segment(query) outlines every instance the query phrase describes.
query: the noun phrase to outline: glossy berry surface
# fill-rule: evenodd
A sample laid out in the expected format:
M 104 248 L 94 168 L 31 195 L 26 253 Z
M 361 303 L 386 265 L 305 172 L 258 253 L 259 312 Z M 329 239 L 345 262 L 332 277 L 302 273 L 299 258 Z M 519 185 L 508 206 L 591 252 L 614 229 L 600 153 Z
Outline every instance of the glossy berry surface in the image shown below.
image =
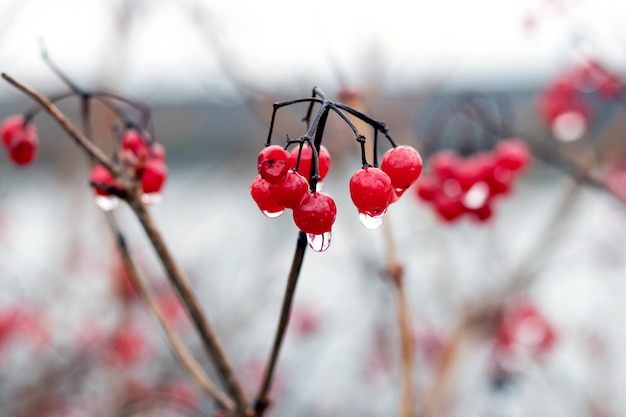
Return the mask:
M 312 162 L 313 152 L 310 146 L 304 144 L 301 154 L 297 172 L 308 179 L 310 176 L 310 171 Z M 323 181 L 330 169 L 331 158 L 329 153 L 325 146 L 321 145 L 319 153 L 319 174 L 320 176 L 319 181 Z M 297 163 L 299 151 L 299 147 L 295 147 L 290 154 L 289 164 L 291 169 L 295 169 Z
M 293 208 L 298 205 L 303 196 L 308 193 L 309 184 L 305 177 L 293 170 L 289 170 L 281 182 L 269 185 L 269 192 L 272 198 L 280 205 L 287 208 Z
M 107 196 L 111 194 L 105 187 L 113 187 L 116 185 L 115 180 L 112 174 L 102 165 L 95 165 L 92 169 L 90 173 L 90 182 L 95 184 L 93 188 L 96 195 L 103 196 Z M 103 185 L 104 187 L 98 187 Z
M 336 218 L 337 209 L 334 200 L 328 194 L 321 192 L 316 192 L 305 195 L 300 202 L 298 206 L 293 209 L 293 218 L 296 225 L 301 231 L 308 234 L 319 235 L 330 232 Z
M 279 183 L 289 170 L 289 163 L 290 153 L 278 145 L 271 145 L 266 147 L 259 153 L 257 166 L 258 172 L 264 179 L 270 183 Z
M 389 176 L 379 168 L 367 167 L 356 172 L 351 178 L 349 184 L 351 198 L 358 211 L 374 217 L 384 214 L 391 200 L 393 188 Z
M 154 159 L 147 162 L 142 172 L 141 181 L 142 191 L 147 194 L 156 193 L 160 192 L 167 179 L 168 173 L 166 164 L 160 160 Z
M 269 190 L 270 183 L 263 179 L 261 175 L 258 175 L 253 181 L 250 187 L 250 193 L 253 199 L 261 211 L 267 213 L 279 213 L 283 211 L 284 207 L 278 204 L 271 196 Z
M 386 173 L 389 177 L 393 188 L 401 190 L 407 189 L 417 180 L 421 173 L 423 164 L 421 156 L 417 150 L 410 146 L 401 145 L 388 150 L 382 157 L 380 169 Z

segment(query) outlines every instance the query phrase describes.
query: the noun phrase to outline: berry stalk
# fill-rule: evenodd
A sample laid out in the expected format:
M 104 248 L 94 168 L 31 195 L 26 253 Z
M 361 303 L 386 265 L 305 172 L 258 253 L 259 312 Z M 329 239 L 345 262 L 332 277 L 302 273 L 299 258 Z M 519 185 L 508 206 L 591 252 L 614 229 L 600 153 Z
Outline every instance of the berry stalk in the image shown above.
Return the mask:
M 260 417 L 271 403 L 269 395 L 276 365 L 280 351 L 285 335 L 294 298 L 296 287 L 307 246 L 307 239 L 305 233 L 300 231 L 297 239 L 296 248 L 288 278 L 280 316 L 279 322 L 270 356 L 254 406 L 254 410 Z

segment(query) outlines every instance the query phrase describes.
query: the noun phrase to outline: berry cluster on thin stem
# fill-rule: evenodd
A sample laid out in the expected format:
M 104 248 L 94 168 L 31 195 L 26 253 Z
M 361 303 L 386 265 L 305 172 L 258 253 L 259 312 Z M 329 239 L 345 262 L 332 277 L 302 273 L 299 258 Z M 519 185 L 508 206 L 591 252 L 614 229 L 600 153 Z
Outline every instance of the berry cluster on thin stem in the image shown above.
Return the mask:
M 204 392 L 210 397 L 221 407 L 226 410 L 232 411 L 234 407 L 233 401 L 220 392 L 213 382 L 169 324 L 152 291 L 138 270 L 129 250 L 126 239 L 115 216 L 112 212 L 105 212 L 106 218 L 112 232 L 118 250 L 134 285 L 138 290 L 149 310 L 160 326 L 174 355 L 181 365 Z M 90 139 L 94 138 L 91 119 L 90 95 L 81 95 L 81 118 L 83 134 Z M 56 69 L 57 75 L 62 75 L 68 85 L 72 85 L 60 70 Z M 95 165 L 94 157 L 90 157 L 91 166 Z
M 319 154 L 327 120 L 331 111 L 338 115 L 351 129 L 360 145 L 362 164 L 363 168 L 373 166 L 377 166 L 378 162 L 375 151 L 372 164 L 368 163 L 366 156 L 366 138 L 349 118 L 346 113 L 361 120 L 372 127 L 374 132 L 374 150 L 378 145 L 378 132 L 382 133 L 393 147 L 397 146 L 395 142 L 391 137 L 385 124 L 368 116 L 360 111 L 344 104 L 332 101 L 319 87 L 313 87 L 311 97 L 301 98 L 275 103 L 273 107 L 268 134 L 265 144 L 266 147 L 271 145 L 276 116 L 279 109 L 299 103 L 309 103 L 306 114 L 302 120 L 308 126 L 305 134 L 296 139 L 288 138 L 286 147 L 296 143 L 300 144 L 298 159 L 298 164 L 303 146 L 306 142 L 312 149 L 312 161 L 309 176 L 309 188 L 311 192 L 315 192 L 320 175 L 319 168 Z M 286 332 L 289 317 L 293 303 L 298 279 L 307 245 L 307 240 L 305 232 L 299 231 L 294 256 L 288 278 L 273 346 L 270 352 L 268 361 L 254 405 L 254 410 L 257 415 L 262 415 L 270 403 L 270 396 L 271 386 L 280 351 Z M 313 111 L 315 104 L 320 105 L 314 115 Z M 403 324 L 408 316 L 401 313 Z
M 192 288 L 191 284 L 182 272 L 154 221 L 150 212 L 141 200 L 141 190 L 115 162 L 107 156 L 88 138 L 76 128 L 51 100 L 29 87 L 19 82 L 6 73 L 2 73 L 2 77 L 12 85 L 36 101 L 66 132 L 92 159 L 106 168 L 124 187 L 119 196 L 125 199 L 138 218 L 149 238 L 166 271 L 171 283 L 177 291 L 187 310 L 209 356 L 213 360 L 220 378 L 234 402 L 236 415 L 243 415 L 249 403 L 237 378 L 199 301 Z

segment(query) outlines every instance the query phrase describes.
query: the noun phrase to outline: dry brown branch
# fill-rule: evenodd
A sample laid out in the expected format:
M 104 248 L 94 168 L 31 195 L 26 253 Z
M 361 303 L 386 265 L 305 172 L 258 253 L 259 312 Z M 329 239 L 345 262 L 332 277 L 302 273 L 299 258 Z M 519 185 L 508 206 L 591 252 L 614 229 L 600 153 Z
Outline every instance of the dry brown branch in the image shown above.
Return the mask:
M 203 369 L 168 323 L 161 309 L 158 304 L 152 291 L 148 286 L 144 278 L 140 274 L 131 256 L 124 237 L 121 233 L 116 220 L 112 214 L 109 212 L 107 217 L 110 225 L 116 237 L 116 243 L 122 259 L 128 270 L 133 283 L 139 291 L 150 311 L 157 320 L 167 340 L 174 355 L 185 369 L 198 385 L 207 395 L 215 400 L 219 406 L 229 411 L 234 410 L 234 403 L 222 393 L 217 388 Z

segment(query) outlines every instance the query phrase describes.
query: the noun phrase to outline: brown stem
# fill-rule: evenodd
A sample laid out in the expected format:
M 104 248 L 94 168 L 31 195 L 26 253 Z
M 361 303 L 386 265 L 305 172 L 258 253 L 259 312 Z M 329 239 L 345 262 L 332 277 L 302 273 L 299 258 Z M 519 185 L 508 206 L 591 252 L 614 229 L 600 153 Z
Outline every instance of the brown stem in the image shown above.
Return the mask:
M 107 213 L 107 219 L 116 238 L 116 244 L 125 265 L 136 288 L 138 288 L 140 293 L 152 314 L 157 320 L 170 346 L 174 355 L 180 363 L 191 376 L 202 390 L 217 402 L 219 406 L 229 411 L 234 410 L 234 405 L 233 401 L 220 392 L 203 369 L 168 323 L 160 307 L 157 302 L 153 293 L 140 274 L 130 254 L 125 238 L 121 232 L 118 224 L 112 213 Z
M 31 88 L 20 83 L 6 73 L 2 73 L 2 77 L 8 82 L 15 87 L 38 102 L 46 112 L 50 114 L 61 126 L 76 143 L 89 155 L 96 160 L 116 176 L 121 174 L 120 170 L 114 165 L 113 161 L 109 158 L 86 137 L 80 131 L 76 129 L 65 115 L 48 99 Z
M 305 234 L 300 231 L 299 233 L 295 252 L 287 282 L 279 322 L 275 336 L 273 347 L 270 353 L 270 357 L 263 378 L 260 388 L 255 401 L 254 409 L 258 416 L 262 415 L 270 403 L 269 394 L 279 354 L 288 324 L 298 279 L 307 245 L 307 239 Z
M 213 359 L 219 375 L 235 402 L 239 413 L 243 413 L 247 406 L 248 402 L 244 392 L 219 342 L 216 334 L 207 318 L 195 293 L 190 283 L 181 270 L 171 253 L 154 221 L 150 212 L 141 201 L 139 190 L 135 189 L 128 193 L 127 200 L 130 206 L 137 216 L 167 272 L 168 277 L 180 296 L 197 329 L 209 356 Z
M 402 389 L 399 413 L 399 417 L 412 417 L 412 412 L 413 380 L 412 375 L 413 371 L 412 334 L 412 327 L 410 310 L 405 289 L 403 282 L 404 274 L 404 270 L 402 265 L 398 258 L 393 239 L 391 228 L 389 224 L 388 214 L 383 222 L 382 227 L 387 257 L 387 265 L 385 271 L 393 286 L 393 290 L 398 311 L 398 326 L 400 337 L 400 348 L 401 366 L 400 371 L 402 378 Z

